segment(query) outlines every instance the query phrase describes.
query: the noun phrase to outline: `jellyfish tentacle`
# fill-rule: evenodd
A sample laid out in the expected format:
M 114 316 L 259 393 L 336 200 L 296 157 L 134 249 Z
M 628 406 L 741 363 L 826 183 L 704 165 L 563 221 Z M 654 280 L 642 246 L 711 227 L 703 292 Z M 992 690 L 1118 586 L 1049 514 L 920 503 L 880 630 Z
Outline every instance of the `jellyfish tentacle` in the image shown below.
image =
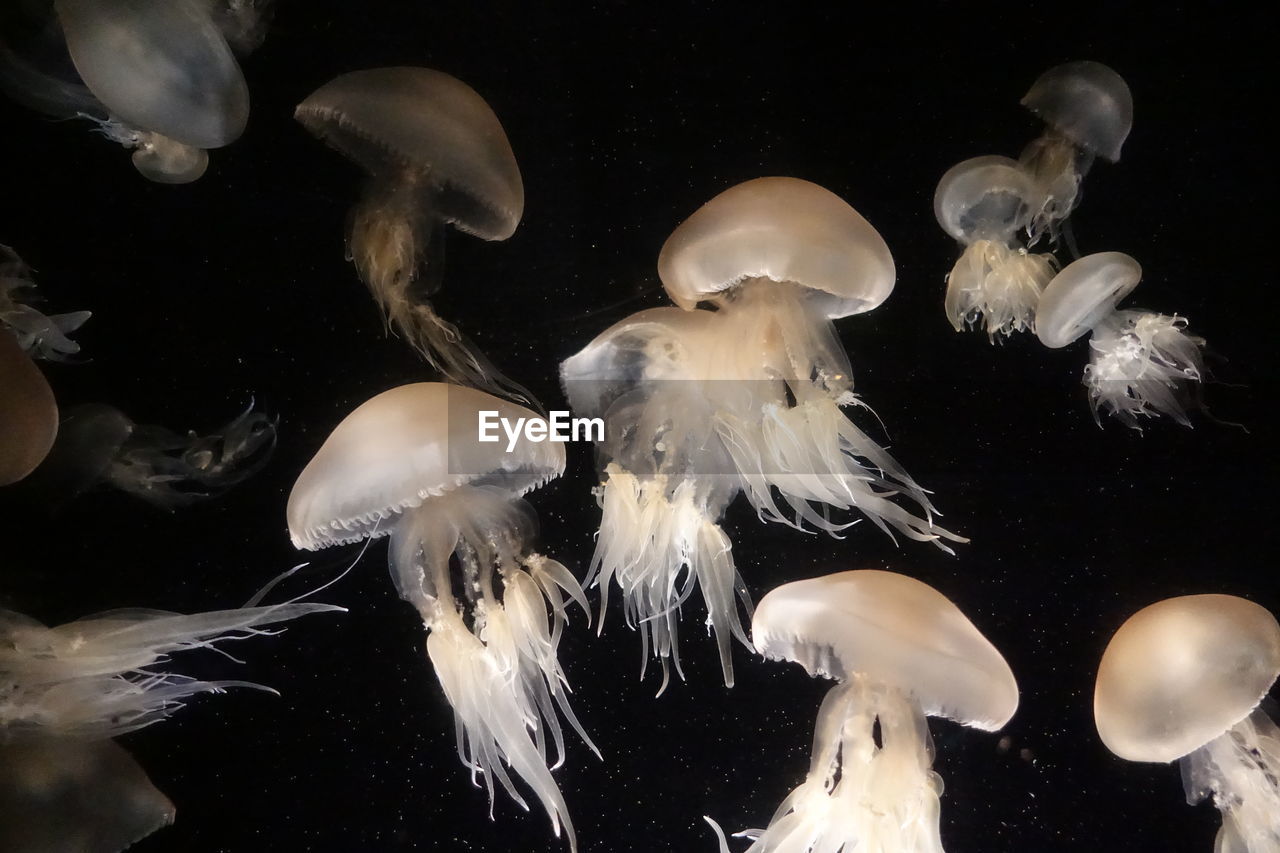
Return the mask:
M 1258 708 L 1227 732 L 1180 760 L 1188 803 L 1194 805 L 1210 797 L 1221 813 L 1223 821 L 1215 849 L 1224 853 L 1264 853 L 1280 845 L 1280 730 L 1263 709 Z
M 1114 311 L 1095 328 L 1090 340 L 1090 363 L 1085 367 L 1083 382 L 1088 388 L 1096 422 L 1104 411 L 1113 415 L 1128 427 L 1141 430 L 1141 419 L 1166 414 L 1184 426 L 1191 426 L 1186 411 L 1194 406 L 1195 394 L 1204 375 L 1203 350 L 1205 340 L 1186 331 L 1187 320 L 1177 315 L 1166 315 L 1138 310 Z
M 944 307 L 949 320 L 957 332 L 982 324 L 993 343 L 1020 331 L 1033 331 L 1035 310 L 1043 290 L 1057 271 L 1053 255 L 1030 253 L 1019 245 L 1010 246 L 1000 241 L 981 239 L 973 242 L 966 248 L 948 276 Z

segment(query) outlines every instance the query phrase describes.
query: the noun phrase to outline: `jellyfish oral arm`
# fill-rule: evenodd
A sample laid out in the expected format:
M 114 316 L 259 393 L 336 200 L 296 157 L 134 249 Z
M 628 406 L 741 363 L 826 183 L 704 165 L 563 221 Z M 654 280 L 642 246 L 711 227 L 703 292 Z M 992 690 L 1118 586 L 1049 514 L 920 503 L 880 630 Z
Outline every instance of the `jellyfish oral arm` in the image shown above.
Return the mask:
M 1214 848 L 1219 853 L 1269 853 L 1280 848 L 1280 730 L 1262 709 L 1255 709 L 1253 713 L 1224 734 L 1180 760 L 1187 801 L 1193 805 L 1210 796 L 1222 815 L 1223 822 Z

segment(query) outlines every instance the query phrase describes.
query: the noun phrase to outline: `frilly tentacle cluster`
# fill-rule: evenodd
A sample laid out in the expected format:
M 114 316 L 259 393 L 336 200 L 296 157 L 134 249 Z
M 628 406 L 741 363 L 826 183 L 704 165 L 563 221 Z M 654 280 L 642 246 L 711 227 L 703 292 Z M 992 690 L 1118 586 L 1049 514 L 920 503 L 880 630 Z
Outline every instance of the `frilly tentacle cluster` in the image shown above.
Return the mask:
M 1185 793 L 1189 804 L 1195 805 L 1210 796 L 1222 815 L 1223 821 L 1215 847 L 1216 853 L 1266 853 L 1280 849 L 1280 730 L 1262 709 L 1256 710 L 1227 732 L 1181 760 Z
M 1132 310 L 1116 311 L 1095 329 L 1090 341 L 1091 355 L 1083 376 L 1097 417 L 1102 413 L 1113 414 L 1128 426 L 1140 429 L 1140 419 L 1164 414 L 1189 427 L 1187 399 L 1204 374 L 1202 351 L 1205 339 L 1186 333 L 1186 319 L 1179 316 Z
M 999 241 L 977 240 L 966 248 L 948 276 L 945 308 L 948 319 L 956 330 L 983 327 L 993 343 L 1001 337 L 1033 329 L 1035 312 L 1041 294 L 1056 271 L 1056 263 L 1052 255 L 1030 253 L 1019 246 L 1010 247 Z
M 80 352 L 80 345 L 68 337 L 90 318 L 92 312 L 82 311 L 50 315 L 45 315 L 30 304 L 40 300 L 35 283 L 30 280 L 30 270 L 17 254 L 9 247 L 0 244 L 0 326 L 8 328 L 17 338 L 20 347 L 32 357 L 55 361 L 65 361 Z

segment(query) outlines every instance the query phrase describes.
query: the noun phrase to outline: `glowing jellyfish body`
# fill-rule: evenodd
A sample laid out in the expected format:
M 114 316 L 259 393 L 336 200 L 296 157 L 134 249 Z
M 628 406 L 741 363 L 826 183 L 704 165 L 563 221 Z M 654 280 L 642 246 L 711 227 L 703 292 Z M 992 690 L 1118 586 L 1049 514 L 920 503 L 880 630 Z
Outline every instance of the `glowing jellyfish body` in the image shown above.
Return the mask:
M 0 244 L 0 327 L 7 327 L 17 338 L 20 347 L 34 358 L 62 361 L 79 352 L 80 346 L 68 337 L 92 316 L 90 311 L 80 311 L 46 316 L 30 304 L 39 301 L 37 287 L 30 277 L 31 271 L 16 253 L 9 247 Z
M 716 337 L 711 343 L 717 376 L 735 381 L 721 384 L 719 405 L 726 410 L 724 438 L 747 495 L 762 518 L 801 527 L 804 523 L 833 532 L 848 526 L 831 523 L 814 505 L 858 510 L 891 536 L 890 527 L 911 539 L 932 542 L 949 551 L 942 539 L 965 540 L 932 523 L 934 510 L 924 489 L 886 452 L 841 412 L 842 405 L 863 405 L 852 392 L 851 368 L 830 320 L 872 310 L 887 298 L 895 283 L 895 267 L 887 246 L 872 226 L 843 200 L 815 184 L 792 178 L 760 178 L 731 187 L 700 208 L 674 231 L 662 248 L 657 268 L 668 294 L 683 309 L 708 301 L 717 307 Z M 896 494 L 917 505 L 923 518 L 891 500 Z M 788 507 L 780 510 L 773 494 L 775 488 Z
M 798 662 L 809 674 L 837 680 L 823 702 L 816 723 L 812 761 L 805 781 L 783 801 L 767 828 L 737 833 L 753 840 L 748 853 L 830 853 L 863 849 L 880 853 L 942 853 L 939 831 L 941 780 L 932 770 L 932 747 L 926 716 L 941 716 L 984 731 L 997 731 L 1014 715 L 1018 704 L 1017 682 L 1002 656 L 952 602 L 927 585 L 898 573 L 871 570 L 847 572 L 781 585 L 762 598 L 752 622 L 752 640 L 765 658 Z M 711 819 L 724 853 L 728 843 Z
M 489 105 L 470 87 L 450 75 L 425 68 L 397 67 L 345 73 L 317 90 L 298 106 L 294 116 L 313 134 L 364 168 L 370 174 L 367 187 L 350 220 L 348 254 L 394 328 L 449 380 L 503 394 L 524 391 L 496 370 L 454 327 L 435 312 L 427 299 L 440 287 L 444 228 L 446 224 L 485 240 L 505 240 L 516 230 L 524 209 L 524 191 L 520 172 L 505 132 Z
M 1079 203 L 1081 184 L 1097 155 L 1113 163 L 1119 160 L 1122 146 L 1132 127 L 1133 111 L 1132 95 L 1123 78 L 1108 66 L 1093 61 L 1077 61 L 1055 66 L 1040 76 L 1022 100 L 1023 104 L 1046 124 L 1045 133 L 1028 146 L 1019 160 L 1041 189 L 1041 202 L 1026 227 L 1033 245 L 1045 232 L 1055 239 L 1059 228 Z
M 1123 624 L 1107 646 L 1099 666 L 1094 699 L 1094 715 L 1100 737 L 1113 753 L 1132 762 L 1180 762 L 1188 802 L 1193 804 L 1211 796 L 1224 820 L 1214 849 L 1220 853 L 1274 853 L 1280 845 L 1280 730 L 1259 706 L 1280 673 L 1280 624 L 1265 608 L 1241 598 L 1227 595 L 1191 595 L 1164 600 L 1138 611 Z
M 1095 415 L 1108 412 L 1132 428 L 1141 429 L 1141 418 L 1165 415 L 1188 427 L 1187 409 L 1194 406 L 1204 371 L 1201 351 L 1206 341 L 1187 332 L 1185 318 L 1138 310 L 1117 310 L 1116 306 L 1141 282 L 1142 269 L 1133 258 L 1117 251 L 1087 255 L 1064 268 L 1047 286 L 1037 312 L 1036 331 L 1042 343 L 1052 348 L 1061 348 L 1091 332 L 1090 361 L 1083 374 Z
M 1052 255 L 1029 253 L 1016 236 L 1039 206 L 1040 190 L 1015 161 L 995 155 L 964 160 L 945 173 L 937 188 L 934 201 L 935 217 L 944 230 L 966 247 L 948 277 L 944 311 L 956 331 L 983 325 L 992 343 L 1002 336 L 1033 328 L 1035 311 L 1042 291 L 1056 271 Z
M 612 584 L 616 583 L 622 594 L 627 623 L 641 632 L 646 665 L 650 651 L 662 666 L 663 678 L 659 694 L 668 686 L 670 662 L 682 677 L 677 634 L 682 604 L 699 588 L 716 638 L 725 684 L 732 687 L 731 637 L 750 647 L 738 614 L 737 600 L 750 612 L 750 599 L 734 564 L 730 541 L 717 522 L 740 489 L 730 456 L 719 437 L 715 387 L 709 343 L 719 317 L 712 312 L 659 308 L 640 312 L 612 326 L 561 366 L 561 379 L 571 405 L 578 416 L 603 418 L 606 433 L 597 450 L 603 461 L 603 482 L 597 492 L 603 515 L 588 581 L 601 586 L 601 630 Z
M 417 609 L 428 631 L 427 653 L 455 715 L 459 756 L 474 776 L 481 773 L 492 801 L 495 780 L 523 807 L 528 807 L 503 765 L 530 787 L 547 812 L 557 836 L 562 824 L 574 850 L 577 840 L 562 796 L 546 764 L 548 733 L 562 763 L 564 744 L 556 709 L 594 750 L 567 702 L 568 683 L 556 655 L 569 597 L 587 609 L 581 587 L 564 565 L 530 550 L 536 527 L 534 512 L 520 497 L 562 473 L 565 462 L 561 443 L 520 441 L 510 453 L 499 443 L 479 443 L 477 426 L 481 411 L 512 420 L 535 417 L 533 412 L 479 391 L 437 383 L 418 383 L 391 389 L 362 404 L 340 423 L 300 475 L 289 497 L 288 522 L 294 546 L 310 550 L 388 535 L 391 575 L 401 597 Z M 450 558 L 456 559 L 462 576 L 451 573 Z

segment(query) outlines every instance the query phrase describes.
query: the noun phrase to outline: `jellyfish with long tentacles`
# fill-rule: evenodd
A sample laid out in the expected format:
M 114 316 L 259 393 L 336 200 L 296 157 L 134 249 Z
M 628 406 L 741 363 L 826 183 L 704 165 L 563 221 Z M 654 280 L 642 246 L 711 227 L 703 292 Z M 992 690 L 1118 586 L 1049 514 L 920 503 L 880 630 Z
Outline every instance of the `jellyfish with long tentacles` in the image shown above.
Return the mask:
M 614 325 L 561 365 L 562 385 L 576 415 L 603 419 L 606 434 L 597 449 L 602 462 L 602 485 L 596 490 L 603 515 L 587 583 L 601 587 L 599 630 L 603 627 L 611 586 L 616 583 L 622 595 L 627 624 L 640 632 L 642 640 L 642 679 L 651 653 L 663 667 L 659 696 L 669 684 L 671 664 L 683 679 L 679 650 L 679 623 L 683 604 L 700 589 L 716 639 L 725 685 L 734 684 L 731 643 L 734 638 L 751 648 L 738 614 L 739 602 L 750 617 L 751 601 L 734 563 L 731 543 L 718 522 L 740 488 L 730 455 L 719 438 L 708 340 L 720 318 L 712 312 L 659 308 L 640 312 Z
M 369 175 L 363 197 L 350 214 L 347 253 L 389 322 L 446 380 L 531 403 L 529 392 L 497 370 L 455 326 L 438 315 L 428 300 L 441 286 L 446 225 L 488 241 L 506 240 L 514 233 L 524 212 L 524 190 L 519 168 L 502 125 L 485 100 L 465 83 L 440 71 L 409 66 L 356 71 L 339 76 L 312 93 L 296 109 L 295 116 L 311 133 L 362 167 Z
M 276 420 L 255 410 L 252 402 L 240 415 L 215 430 L 200 434 L 193 431 L 181 434 L 163 426 L 136 424 L 118 409 L 101 403 L 72 407 L 61 420 L 56 444 L 29 484 L 45 503 L 56 506 L 96 486 L 107 485 L 167 511 L 217 497 L 261 470 L 270 459 L 277 440 Z
M 1092 61 L 1076 61 L 1053 67 L 1039 77 L 1022 100 L 1022 104 L 1045 123 L 1045 132 L 1023 151 L 1019 161 L 1041 190 L 1039 207 L 1032 214 L 1026 227 L 1031 245 L 1047 234 L 1056 241 L 1060 229 L 1080 201 L 1082 183 L 1097 156 L 1115 163 L 1120 159 L 1121 149 L 1132 127 L 1133 113 L 1132 95 L 1124 79 L 1108 66 Z
M 818 712 L 810 769 L 803 783 L 782 802 L 767 827 L 736 833 L 753 841 L 747 853 L 835 853 L 855 850 L 882 853 L 942 853 L 939 830 L 941 779 L 932 769 L 933 751 L 926 717 L 939 716 L 985 731 L 997 731 L 1015 714 L 1019 688 L 1004 658 L 951 601 L 930 586 L 901 574 L 865 569 L 783 584 L 760 601 L 752 625 L 752 639 L 765 658 L 797 662 L 811 675 L 837 680 Z M 714 820 L 706 818 L 716 832 L 721 853 L 728 853 L 727 840 Z
M 416 608 L 427 630 L 426 652 L 455 715 L 458 754 L 475 781 L 481 775 L 492 805 L 496 781 L 522 808 L 529 808 L 512 775 L 529 787 L 545 809 L 558 837 L 562 827 L 574 851 L 577 841 L 565 801 L 550 771 L 564 762 L 565 744 L 559 720 L 561 715 L 598 755 L 568 703 L 569 684 L 556 654 L 571 601 L 588 608 L 580 584 L 563 565 L 532 550 L 537 518 L 522 496 L 562 473 L 565 463 L 563 444 L 521 440 L 505 451 L 501 442 L 481 443 L 478 425 L 483 417 L 512 424 L 536 417 L 532 411 L 476 390 L 438 383 L 421 383 L 392 388 L 361 405 L 339 424 L 300 475 L 289 497 L 288 524 L 294 547 L 311 550 L 388 535 L 391 576 L 401 597 Z
M 1210 797 L 1224 819 L 1215 844 L 1216 853 L 1273 853 L 1280 848 L 1280 729 L 1260 706 L 1280 674 L 1280 624 L 1270 612 L 1253 602 L 1231 595 L 1208 594 L 1175 597 L 1147 606 L 1126 620 L 1110 641 L 1100 662 L 1094 694 L 1094 716 L 1100 738 L 1115 755 L 1133 762 L 1180 763 L 1186 797 L 1191 805 Z
M 1000 156 L 984 156 L 961 162 L 946 172 L 938 184 L 934 201 L 935 217 L 945 231 L 966 247 L 947 278 L 945 313 L 956 331 L 983 326 L 993 343 L 1016 332 L 1033 329 L 1036 304 L 1056 269 L 1053 255 L 1028 252 L 1016 236 L 1039 207 L 1040 191 L 1028 174 L 1014 161 Z
M 666 241 L 659 256 L 659 274 L 670 297 L 686 311 L 703 301 L 714 304 L 718 318 L 711 354 L 720 382 L 721 434 L 747 495 L 762 518 L 805 529 L 806 525 L 836 534 L 849 526 L 828 520 L 825 509 L 857 510 L 892 537 L 894 531 L 914 540 L 931 542 L 950 553 L 944 540 L 967 541 L 934 523 L 935 511 L 925 490 L 885 451 L 840 411 L 846 405 L 866 406 L 853 394 L 850 363 L 831 320 L 871 310 L 888 298 L 895 281 L 894 261 L 877 230 L 843 200 L 815 183 L 775 176 L 748 181 L 720 193 L 681 224 Z M 892 500 L 898 495 L 917 507 L 920 515 Z M 785 511 L 776 502 L 774 490 L 784 499 Z

